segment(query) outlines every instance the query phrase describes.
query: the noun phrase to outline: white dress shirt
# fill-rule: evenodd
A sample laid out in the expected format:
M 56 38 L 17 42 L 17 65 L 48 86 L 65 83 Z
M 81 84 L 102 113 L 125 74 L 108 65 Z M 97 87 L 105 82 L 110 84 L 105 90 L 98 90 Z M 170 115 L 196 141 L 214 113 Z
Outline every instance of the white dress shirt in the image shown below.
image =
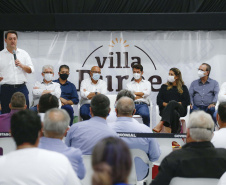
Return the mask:
M 226 128 L 221 128 L 220 130 L 216 131 L 214 131 L 214 133 L 213 137 L 211 141 L 213 144 L 215 148 L 225 148 L 226 150 Z
M 8 51 L 7 49 L 3 49 L 0 53 L 0 76 L 4 77 L 3 78 L 3 79 L 0 83 L 1 84 L 12 84 L 10 85 L 18 84 L 22 84 L 25 82 L 27 82 L 27 74 L 22 68 L 18 66 L 18 67 L 15 66 L 15 62 L 13 54 Z M 17 59 L 23 64 L 30 67 L 33 74 L 34 70 L 34 67 L 31 61 L 31 59 L 28 53 L 25 51 L 21 49 L 17 48 L 16 53 Z
M 91 80 L 91 78 L 89 78 L 84 80 L 81 83 L 80 93 L 81 95 L 81 105 L 86 104 L 90 104 L 91 100 L 90 100 L 86 97 L 92 92 L 96 92 L 107 95 L 107 83 L 104 81 L 100 79 L 98 80 L 97 84 L 93 84 Z M 84 91 L 85 90 L 87 91 Z
M 56 96 L 59 100 L 61 93 L 61 91 L 60 84 L 55 82 L 51 82 L 47 84 L 47 83 L 37 81 L 34 86 L 34 87 L 38 87 L 40 89 L 34 89 L 32 90 L 33 96 L 33 102 L 34 102 L 33 106 L 36 106 L 38 104 L 40 97 L 41 97 L 44 90 L 53 90 L 53 92 L 51 92 L 51 94 Z
M 221 104 L 221 102 L 226 102 L 226 82 L 224 82 L 221 86 L 220 91 L 218 95 L 218 100 Z
M 135 100 L 135 102 L 143 102 L 149 105 L 150 104 L 149 100 L 149 96 L 151 93 L 151 85 L 149 81 L 145 80 L 142 79 L 139 83 L 135 82 L 135 80 L 130 82 L 126 85 L 128 90 L 132 91 L 133 93 L 138 92 L 143 92 L 144 94 L 142 98 Z
M 24 184 L 31 185 L 79 185 L 81 184 L 74 171 L 68 159 L 62 154 L 55 152 L 37 148 L 28 148 L 24 149 L 17 150 L 0 157 L 0 167 L 1 171 L 0 176 L 0 184 L 3 185 L 26 185 Z

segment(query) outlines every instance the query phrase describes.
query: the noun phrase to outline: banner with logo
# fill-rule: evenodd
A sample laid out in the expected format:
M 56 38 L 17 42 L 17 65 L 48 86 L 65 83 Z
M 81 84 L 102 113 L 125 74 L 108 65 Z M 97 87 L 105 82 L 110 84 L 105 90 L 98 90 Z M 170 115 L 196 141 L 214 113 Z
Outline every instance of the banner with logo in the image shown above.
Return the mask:
M 198 78 L 197 73 L 199 65 L 204 62 L 209 63 L 212 67 L 210 77 L 217 80 L 220 85 L 226 80 L 224 72 L 226 65 L 226 51 L 225 47 L 226 39 L 226 31 L 132 31 L 111 31 L 73 31 L 69 32 L 19 32 L 18 43 L 18 47 L 27 51 L 30 55 L 35 68 L 35 73 L 28 76 L 29 80 L 28 87 L 30 91 L 30 98 L 32 98 L 31 93 L 35 81 L 42 81 L 41 73 L 43 65 L 50 64 L 54 66 L 55 78 L 58 78 L 58 70 L 60 65 L 65 64 L 69 65 L 70 69 L 70 73 L 69 80 L 75 84 L 79 91 L 80 86 L 80 82 L 84 79 L 89 77 L 89 71 L 92 66 L 99 66 L 101 70 L 102 79 L 107 82 L 109 94 L 115 94 L 122 89 L 126 87 L 126 83 L 130 82 L 132 78 L 132 70 L 131 65 L 138 63 L 142 64 L 144 68 L 144 78 L 150 81 L 152 90 L 151 99 L 154 105 L 156 102 L 156 96 L 161 85 L 166 82 L 168 74 L 170 68 L 176 67 L 181 70 L 183 79 L 188 88 L 189 88 L 192 81 Z

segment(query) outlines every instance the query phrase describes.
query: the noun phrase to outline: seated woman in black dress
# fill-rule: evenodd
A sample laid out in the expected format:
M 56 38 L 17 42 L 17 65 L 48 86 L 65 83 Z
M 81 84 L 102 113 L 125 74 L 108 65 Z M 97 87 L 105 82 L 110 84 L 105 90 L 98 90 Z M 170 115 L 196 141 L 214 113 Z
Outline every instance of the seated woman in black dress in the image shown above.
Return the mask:
M 162 85 L 157 97 L 157 104 L 159 107 L 160 116 L 162 117 L 161 121 L 159 122 L 153 130 L 155 132 L 160 132 L 162 129 L 164 125 L 165 127 L 165 132 L 172 133 L 179 133 L 181 128 L 181 127 L 179 119 L 180 117 L 184 117 L 187 113 L 187 107 L 190 103 L 190 98 L 189 93 L 187 88 L 184 84 L 180 70 L 176 68 L 171 68 L 169 72 L 168 80 L 167 83 Z

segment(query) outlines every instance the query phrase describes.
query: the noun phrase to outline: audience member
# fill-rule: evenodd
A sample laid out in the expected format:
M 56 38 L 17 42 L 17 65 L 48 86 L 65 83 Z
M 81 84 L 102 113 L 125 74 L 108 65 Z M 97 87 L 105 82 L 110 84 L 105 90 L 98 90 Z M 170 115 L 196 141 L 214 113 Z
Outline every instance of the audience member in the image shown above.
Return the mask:
M 48 94 L 44 94 L 40 97 L 39 102 L 39 104 L 37 104 L 37 109 L 39 114 L 41 118 L 42 123 L 43 122 L 45 113 L 46 112 L 50 109 L 54 108 L 58 108 L 59 106 L 59 102 L 57 97 L 56 96 L 49 93 Z
M 135 107 L 134 103 L 132 99 L 127 97 L 121 97 L 117 102 L 116 107 L 117 121 L 114 123 L 109 124 L 110 127 L 117 132 L 129 132 L 148 133 L 152 133 L 149 127 L 145 125 L 140 123 L 134 119 L 132 117 L 135 112 Z M 153 162 L 159 159 L 161 153 L 160 152 L 159 146 L 155 138 L 128 138 L 124 137 L 126 138 L 122 138 L 128 145 L 130 149 L 140 149 L 147 153 L 148 157 Z M 135 158 L 135 163 L 137 178 L 140 181 L 146 177 L 148 173 L 149 167 L 149 165 L 143 162 L 141 158 Z
M 210 114 L 214 120 L 214 118 L 213 115 L 215 111 L 215 106 L 217 102 L 217 99 L 219 91 L 219 85 L 217 81 L 212 79 L 209 77 L 211 69 L 211 67 L 210 65 L 206 63 L 202 63 L 198 70 L 198 75 L 200 79 L 196 80 L 192 82 L 190 87 L 189 90 L 191 102 L 191 112 L 194 110 L 202 110 Z
M 24 94 L 26 100 L 27 108 L 29 108 L 29 98 L 28 96 L 29 92 L 26 86 L 27 78 L 27 74 L 29 73 L 33 73 L 34 71 L 34 67 L 32 63 L 31 59 L 28 53 L 25 51 L 19 48 L 17 48 L 17 44 L 18 34 L 15 30 L 10 30 L 5 33 L 5 38 L 6 48 L 1 51 L 0 54 L 0 71 L 1 93 L 2 91 L 0 99 L 2 110 L 2 114 L 11 112 L 10 111 L 9 105 L 12 95 L 16 92 L 20 92 Z
M 216 185 L 226 185 L 226 171 L 221 177 L 218 184 Z
M 117 102 L 120 98 L 125 96 L 131 98 L 134 102 L 135 98 L 133 94 L 130 90 L 124 89 L 125 90 L 121 90 L 117 95 L 115 104 L 116 106 Z M 110 123 L 114 122 L 118 119 L 117 118 L 115 110 L 116 109 L 112 110 L 111 111 L 107 118 L 107 122 Z
M 132 160 L 130 152 L 128 147 L 120 138 L 108 137 L 98 142 L 95 146 L 93 150 L 92 161 L 92 165 L 94 172 L 92 180 L 92 184 L 95 185 L 127 185 L 128 183 L 128 178 L 131 170 L 132 164 Z
M 37 148 L 41 131 L 41 124 L 40 117 L 36 113 L 29 110 L 22 110 L 12 115 L 11 121 L 11 132 L 12 136 L 15 141 L 17 146 L 17 150 L 0 157 L 0 167 L 1 171 L 0 176 L 0 184 L 8 185 L 27 184 L 31 185 L 32 184 L 41 185 L 45 184 L 64 185 L 80 185 L 80 182 L 72 168 L 71 164 L 65 156 L 59 153 L 45 150 Z
M 102 94 L 98 94 L 92 98 L 90 106 L 90 112 L 92 116 L 93 117 L 89 120 L 88 120 L 81 122 L 72 125 L 67 134 L 65 142 L 67 146 L 73 146 L 73 147 L 81 149 L 83 155 L 88 155 L 92 154 L 92 150 L 95 144 L 100 140 L 106 137 L 113 136 L 117 137 L 117 134 L 107 125 L 106 118 L 108 115 L 110 111 L 110 102 L 107 96 L 106 96 Z
M 100 79 L 101 71 L 101 69 L 97 66 L 93 66 L 91 69 L 90 74 L 90 78 L 86 79 L 81 82 L 81 86 L 80 90 L 81 96 L 81 101 L 80 114 L 83 120 L 87 120 L 91 118 L 90 109 L 90 104 L 91 100 L 95 95 L 100 94 L 107 94 L 107 86 L 106 82 Z
M 157 124 L 153 130 L 155 132 L 160 132 L 165 125 L 164 132 L 175 133 L 179 133 L 181 129 L 179 118 L 185 116 L 187 113 L 187 106 L 189 106 L 190 102 L 189 93 L 187 88 L 183 81 L 181 71 L 176 68 L 172 68 L 169 70 L 169 74 L 167 83 L 162 85 L 159 92 L 157 96 L 157 104 L 159 107 L 159 111 L 161 118 L 162 116 L 161 121 Z
M 211 141 L 216 148 L 226 148 L 226 102 L 221 102 L 223 103 L 220 103 L 218 107 L 217 120 L 220 127 L 220 130 L 214 132 L 214 135 Z
M 144 125 L 150 126 L 150 117 L 149 110 L 148 106 L 150 105 L 149 98 L 150 93 L 151 95 L 151 85 L 149 81 L 143 79 L 142 76 L 144 72 L 143 71 L 143 66 L 140 64 L 136 64 L 132 66 L 134 80 L 132 81 L 127 84 L 127 89 L 133 92 L 135 97 L 135 101 L 136 115 L 140 115 L 142 117 Z
M 49 94 L 49 93 L 56 96 L 59 100 L 61 93 L 60 84 L 57 83 L 52 81 L 54 74 L 54 70 L 53 66 L 49 65 L 45 65 L 44 67 L 43 65 L 42 71 L 43 81 L 41 82 L 37 81 L 34 86 L 33 89 L 33 107 L 31 107 L 31 111 L 32 110 L 37 112 L 37 105 L 41 96 L 44 94 Z
M 11 101 L 9 105 L 9 106 L 11 110 L 11 112 L 9 113 L 7 113 L 0 115 L 0 132 L 9 132 L 10 130 L 10 121 L 13 114 L 21 110 L 26 109 L 27 105 L 26 104 L 26 100 L 24 94 L 20 92 L 15 92 L 17 93 L 14 93 L 11 99 Z
M 214 123 L 210 115 L 202 111 L 195 111 L 190 115 L 189 124 L 187 130 L 187 143 L 179 150 L 174 151 L 164 158 L 159 168 L 159 172 L 155 179 L 152 181 L 151 185 L 168 185 L 173 177 L 199 178 L 220 178 L 226 170 L 226 150 L 222 148 L 214 148 L 213 144 L 210 141 L 212 137 L 214 128 Z
M 67 147 L 63 142 L 62 140 L 63 138 L 66 134 L 69 128 L 68 125 L 69 127 L 70 118 L 68 114 L 65 110 L 54 108 L 46 112 L 43 123 L 44 135 L 46 137 L 41 137 L 40 140 L 39 144 L 39 148 L 45 149 L 58 152 L 63 154 L 68 158 L 71 163 L 73 168 L 77 175 L 80 179 L 83 179 L 85 175 L 85 170 L 82 157 L 82 153 L 80 149 L 75 148 L 71 147 Z
M 59 77 L 58 79 L 53 81 L 54 82 L 56 82 L 60 84 L 61 91 L 61 95 L 60 100 L 62 105 L 61 108 L 66 110 L 68 113 L 70 117 L 70 125 L 74 124 L 73 123 L 74 115 L 74 111 L 72 106 L 70 105 L 76 104 L 74 105 L 78 104 L 79 101 L 77 92 L 76 88 L 74 84 L 67 80 L 69 76 L 69 66 L 65 65 L 61 65 L 58 73 Z

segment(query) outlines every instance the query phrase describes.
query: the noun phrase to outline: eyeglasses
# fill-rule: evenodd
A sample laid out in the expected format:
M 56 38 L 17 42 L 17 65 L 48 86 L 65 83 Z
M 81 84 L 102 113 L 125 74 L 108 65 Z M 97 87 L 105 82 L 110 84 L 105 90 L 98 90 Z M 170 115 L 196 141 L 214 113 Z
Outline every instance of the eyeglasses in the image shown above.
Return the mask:
M 101 72 L 99 71 L 91 71 L 92 73 L 96 73 L 101 74 Z

